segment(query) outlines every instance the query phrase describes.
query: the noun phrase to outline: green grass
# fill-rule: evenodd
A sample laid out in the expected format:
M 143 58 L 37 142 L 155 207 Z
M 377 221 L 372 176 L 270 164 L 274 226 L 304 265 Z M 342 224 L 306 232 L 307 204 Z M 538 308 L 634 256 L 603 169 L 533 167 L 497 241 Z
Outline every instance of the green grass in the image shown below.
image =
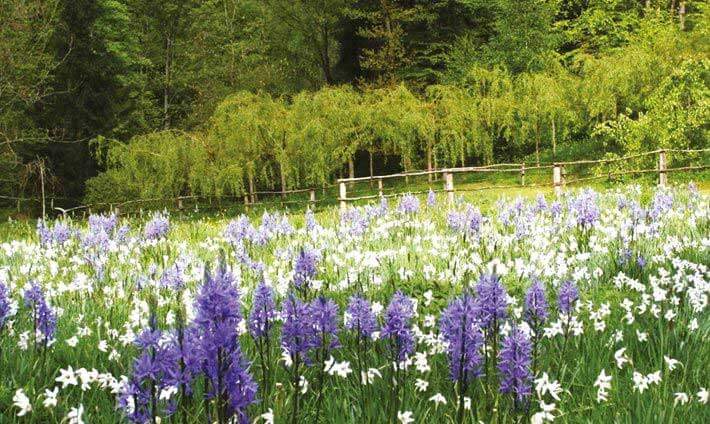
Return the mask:
M 618 305 L 626 297 L 638 304 L 640 294 L 613 286 L 612 280 L 620 271 L 646 284 L 662 269 L 673 269 L 668 256 L 641 269 L 634 265 L 618 265 L 618 245 L 612 242 L 608 251 L 594 252 L 584 264 L 590 272 L 598 267 L 604 274 L 580 281 L 583 302 L 591 302 L 595 311 L 606 301 L 612 309 L 603 332 L 595 332 L 586 307 L 578 314 L 586 333 L 569 340 L 563 351 L 561 337 L 543 341 L 539 368 L 564 387 L 556 414 L 561 422 L 707 422 L 710 418 L 708 408 L 694 401 L 687 405 L 673 405 L 673 393 L 686 392 L 691 396 L 710 381 L 708 366 L 710 323 L 707 311 L 693 314 L 685 302 L 673 324 L 644 313 L 632 325 L 623 324 L 623 312 Z M 52 303 L 63 308 L 55 346 L 49 352 L 18 350 L 18 333 L 32 328 L 27 310 L 21 306 L 13 335 L 0 335 L 0 422 L 61 422 L 69 409 L 83 403 L 88 423 L 116 423 L 121 417 L 114 409 L 116 397 L 92 384 L 88 391 L 73 386 L 60 391 L 58 407 L 46 410 L 41 404 L 43 390 L 52 387 L 61 367 L 92 368 L 118 376 L 129 375 L 137 349 L 109 337 L 104 323 L 120 331 L 136 306 L 153 295 L 167 300 L 158 310 L 159 324 L 165 328 L 167 313 L 177 307 L 170 292 L 138 289 L 136 282 L 154 262 L 160 267 L 183 255 L 193 255 L 197 261 L 215 262 L 218 248 L 231 249 L 218 239 L 229 215 L 198 215 L 174 216 L 170 240 L 153 247 L 133 247 L 125 254 L 114 252 L 107 254 L 109 277 L 94 284 L 94 291 L 70 291 L 54 296 Z M 427 209 L 417 218 L 397 224 L 384 236 L 352 240 L 328 234 L 313 240 L 302 234 L 260 247 L 248 247 L 250 255 L 284 271 L 292 265 L 277 258 L 278 250 L 310 244 L 329 246 L 326 257 L 339 248 L 346 252 L 372 252 L 381 263 L 372 269 L 353 256 L 341 267 L 326 259 L 317 277 L 324 282 L 323 293 L 335 299 L 343 309 L 350 294 L 363 289 L 371 299 L 386 305 L 396 288 L 421 301 L 416 322 L 425 332 L 424 317 L 429 314 L 438 315 L 451 298 L 461 293 L 462 285 L 473 284 L 483 266 L 461 275 L 460 264 L 477 262 L 472 258 L 533 261 L 530 256 L 541 240 L 532 239 L 506 247 L 486 243 L 478 244 L 459 237 L 447 243 L 448 251 L 430 254 L 436 236 L 446 234 L 446 208 Z M 328 377 L 321 415 L 333 423 L 390 422 L 392 386 L 386 346 L 380 342 L 368 355 L 369 366 L 380 369 L 384 378 L 362 390 L 354 378 Z M 438 354 L 429 357 L 430 372 L 420 373 L 412 369 L 407 374 L 399 410 L 412 410 L 417 422 L 454 422 L 456 388 L 448 378 L 446 356 Z M 79 272 L 93 278 L 95 270 L 85 261 L 82 249 L 77 245 L 59 251 L 57 255 L 33 253 L 0 257 L 0 268 L 7 268 L 9 281 L 17 288 L 36 277 L 47 287 L 56 288 L 73 280 Z M 469 392 L 473 405 L 469 420 L 489 422 L 529 421 L 529 414 L 514 410 L 509 397 L 497 394 L 493 367 L 488 368 L 489 377 L 476 381 Z M 682 216 L 670 220 L 659 239 L 645 239 L 632 246 L 635 252 L 650 258 L 659 253 L 665 239 L 680 235 L 694 241 L 708 237 L 707 214 L 704 221 L 690 226 Z M 273 387 L 260 404 L 249 410 L 252 417 L 272 408 L 278 422 L 287 422 L 293 401 L 287 368 L 272 362 L 280 388 Z M 533 188 L 467 193 L 467 198 L 492 217 L 500 211 L 494 206 L 498 196 L 533 198 L 539 192 Z M 304 397 L 299 422 L 316 422 L 316 396 L 312 391 L 318 375 L 316 368 L 309 368 L 304 372 L 312 387 Z M 646 374 L 662 369 L 663 381 L 642 394 L 632 389 L 632 368 Z M 33 222 L 3 224 L 2 241 L 33 239 Z M 603 367 L 613 378 L 609 402 L 598 404 L 592 384 Z M 31 399 L 34 411 L 26 418 L 15 417 L 11 398 L 21 386 Z M 708 250 L 688 246 L 675 253 L 677 257 L 699 264 L 710 264 Z M 520 301 L 530 280 L 507 274 L 503 279 L 508 292 Z M 583 240 L 579 232 L 567 230 L 545 234 L 558 247 Z M 343 334 L 343 348 L 333 353 L 338 361 L 348 360 L 355 369 L 353 339 Z M 338 219 L 338 208 L 322 208 L 316 216 L 323 226 L 332 227 Z M 246 356 L 254 361 L 252 371 L 256 377 L 261 366 L 250 338 L 243 336 L 242 342 Z M 623 345 L 634 362 L 619 371 L 614 364 L 613 353 Z M 202 422 L 205 416 L 202 402 L 192 401 L 188 422 Z M 65 343 L 84 325 L 92 330 L 74 349 Z M 122 357 L 117 361 L 108 360 L 109 353 L 96 350 L 100 340 L 106 340 Z M 249 291 L 258 278 L 243 270 L 243 291 L 248 308 Z M 680 360 L 684 365 L 669 374 L 663 366 L 663 355 Z M 335 289 L 347 277 L 348 268 L 359 275 L 346 290 Z M 427 278 L 423 271 L 425 264 L 452 274 Z M 426 393 L 416 393 L 413 384 L 418 377 L 430 382 Z M 428 398 L 440 392 L 449 402 L 436 408 Z M 692 316 L 700 321 L 700 329 L 690 334 L 686 329 Z M 422 306 L 423 293 L 431 289 L 435 296 L 430 306 Z M 623 342 L 609 342 L 617 329 L 623 332 Z M 648 332 L 648 342 L 637 341 L 636 330 Z M 291 219 L 298 228 L 304 220 L 299 210 Z M 399 269 L 413 270 L 413 277 L 402 280 Z M 53 277 L 48 266 L 54 260 L 60 271 Z M 374 274 L 381 276 L 382 286 L 376 287 L 372 280 Z M 281 355 L 274 345 L 270 356 L 275 359 Z M 195 291 L 200 281 L 189 281 L 190 290 Z M 432 221 L 432 230 L 424 230 L 424 221 Z M 667 301 L 658 303 L 664 310 L 672 305 Z M 550 288 L 547 296 L 554 302 L 554 289 Z M 543 269 L 547 263 L 538 259 L 534 262 Z M 531 413 L 540 409 L 533 401 Z M 142 221 L 134 220 L 130 222 L 137 227 Z M 461 183 L 475 187 L 478 182 Z M 496 228 L 504 234 L 511 229 Z

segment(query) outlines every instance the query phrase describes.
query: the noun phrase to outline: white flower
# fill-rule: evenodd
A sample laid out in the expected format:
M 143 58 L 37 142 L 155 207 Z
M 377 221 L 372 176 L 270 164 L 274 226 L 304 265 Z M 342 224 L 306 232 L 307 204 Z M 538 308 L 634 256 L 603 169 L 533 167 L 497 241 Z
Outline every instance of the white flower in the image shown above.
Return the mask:
M 308 390 L 308 381 L 302 374 L 300 377 L 299 384 L 298 384 L 301 389 L 300 392 L 301 394 L 305 394 Z
M 361 372 L 362 384 L 365 385 L 371 384 L 374 382 L 374 378 L 377 377 L 382 378 L 382 376 L 380 372 L 377 368 L 370 368 L 367 372 L 363 371 Z
M 67 415 L 68 423 L 71 424 L 82 424 L 84 423 L 83 418 L 84 408 L 82 404 L 81 404 L 76 408 L 71 408 L 71 409 Z
M 98 350 L 102 352 L 107 352 L 108 350 L 108 344 L 106 340 L 100 340 L 98 347 Z
M 699 403 L 706 404 L 708 400 L 708 394 L 709 392 L 705 389 L 707 388 L 702 388 L 698 391 L 696 395 Z
M 602 402 L 608 400 L 608 391 L 611 387 L 612 376 L 607 376 L 604 369 L 602 369 L 593 386 L 598 387 L 597 402 Z
M 546 404 L 541 399 L 539 403 L 540 405 L 541 411 L 534 414 L 531 418 L 531 424 L 539 424 L 545 422 L 550 422 L 554 421 L 555 416 L 551 413 L 556 409 L 556 405 L 554 403 L 550 404 Z
M 676 405 L 679 403 L 683 405 L 687 404 L 689 401 L 689 397 L 686 393 L 682 392 L 676 392 L 678 393 L 674 393 L 674 405 Z
M 633 376 L 632 378 L 634 385 L 634 390 L 636 390 L 642 393 L 648 388 L 648 381 L 647 377 L 642 374 L 638 372 L 633 372 Z
M 630 362 L 630 360 L 625 354 L 625 352 L 626 348 L 621 348 L 615 352 L 614 356 L 618 369 L 622 369 L 624 364 Z
M 179 389 L 175 386 L 171 385 L 162 389 L 159 395 L 159 399 L 162 400 L 169 400 L 173 395 L 177 394 L 178 390 Z
M 639 342 L 646 342 L 648 338 L 648 334 L 645 332 L 641 332 L 638 330 L 636 330 L 637 338 Z
M 72 336 L 72 337 L 66 340 L 66 344 L 70 346 L 71 347 L 76 347 L 76 344 L 77 346 L 79 339 L 78 340 L 77 336 Z
M 70 365 L 67 369 L 60 369 L 60 376 L 55 379 L 55 381 L 62 384 L 62 390 L 68 386 L 72 385 L 77 385 L 78 381 L 74 371 Z
M 423 326 L 426 327 L 434 327 L 436 324 L 436 317 L 433 315 L 426 315 L 424 319 Z
M 409 424 L 414 422 L 414 418 L 411 416 L 413 415 L 412 411 L 408 411 L 402 412 L 403 411 L 398 411 L 397 416 L 398 419 L 401 424 Z
M 425 300 L 424 304 L 425 306 L 429 306 L 433 299 L 433 294 L 432 290 L 428 290 L 422 294 Z
M 288 368 L 292 367 L 293 362 L 291 356 L 287 350 L 283 348 L 280 360 L 281 361 L 283 361 L 285 366 Z
M 274 422 L 274 416 L 273 411 L 270 407 L 268 411 L 268 412 L 265 413 L 260 415 L 259 418 L 263 419 L 265 423 L 266 424 L 273 424 Z
M 447 402 L 444 396 L 440 393 L 436 393 L 436 394 L 429 398 L 429 402 L 430 401 L 434 402 L 436 406 L 443 404 L 445 405 Z
M 13 405 L 21 410 L 17 414 L 17 416 L 25 416 L 28 412 L 32 411 L 32 407 L 30 403 L 29 399 L 24 392 L 24 390 L 20 388 L 15 393 L 13 397 Z
M 649 384 L 654 384 L 659 385 L 661 381 L 661 372 L 660 370 L 653 373 L 647 374 L 646 378 Z
M 415 385 L 417 391 L 422 392 L 426 391 L 428 387 L 429 383 L 428 381 L 416 378 Z
M 59 390 L 59 386 L 55 386 L 53 390 L 45 389 L 44 395 L 43 406 L 46 408 L 52 408 L 56 406 L 57 404 L 57 398 Z
M 550 381 L 549 377 L 546 372 L 543 372 L 543 375 L 539 378 L 535 380 L 535 389 L 539 398 L 542 398 L 545 394 L 549 392 L 552 397 L 558 401 L 560 400 L 559 395 L 562 391 L 562 389 L 558 381 Z
M 669 371 L 673 371 L 678 365 L 683 365 L 677 360 L 664 355 L 664 360 L 669 370 Z

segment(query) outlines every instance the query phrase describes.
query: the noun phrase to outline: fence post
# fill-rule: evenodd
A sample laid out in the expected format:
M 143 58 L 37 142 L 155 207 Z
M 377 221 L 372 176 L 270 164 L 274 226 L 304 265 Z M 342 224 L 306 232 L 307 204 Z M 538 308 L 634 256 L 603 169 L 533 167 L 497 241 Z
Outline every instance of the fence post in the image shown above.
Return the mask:
M 315 189 L 310 189 L 309 192 L 309 199 L 310 205 L 315 206 L 316 200 L 316 196 Z
M 561 166 L 557 164 L 553 164 L 553 181 L 554 191 L 555 195 L 560 196 L 562 192 L 562 177 Z
M 658 172 L 659 170 L 659 186 L 664 187 L 667 185 L 666 160 L 666 154 L 665 150 L 660 150 L 659 153 Z
M 183 205 L 182 198 L 178 198 L 177 201 L 178 199 L 178 208 L 179 210 L 183 210 Z
M 447 198 L 449 203 L 453 205 L 454 199 L 454 191 L 453 174 L 450 172 L 444 172 L 444 189 L 447 193 Z
M 525 184 L 525 163 L 522 163 L 521 166 L 520 173 L 521 185 L 524 186 Z
M 345 182 L 340 182 L 339 185 L 339 192 L 340 208 L 341 210 L 345 210 L 347 206 L 347 188 Z
M 378 179 L 378 193 L 379 197 L 383 197 L 383 181 L 380 177 L 380 179 Z

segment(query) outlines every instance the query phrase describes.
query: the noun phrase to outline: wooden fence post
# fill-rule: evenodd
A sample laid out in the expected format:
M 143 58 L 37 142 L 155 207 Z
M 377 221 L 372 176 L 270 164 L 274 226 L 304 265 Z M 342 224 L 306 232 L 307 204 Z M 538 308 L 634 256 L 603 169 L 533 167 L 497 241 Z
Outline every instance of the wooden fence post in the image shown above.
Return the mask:
M 178 199 L 177 205 L 179 210 L 183 210 L 183 205 L 182 198 L 178 198 L 177 201 Z
M 340 208 L 341 210 L 345 210 L 347 206 L 347 188 L 345 182 L 340 182 L 339 185 L 339 192 Z
M 447 193 L 447 198 L 449 203 L 453 205 L 454 199 L 454 192 L 453 173 L 449 172 L 444 172 L 444 189 Z
M 380 179 L 378 179 L 378 194 L 380 198 L 383 197 L 383 181 L 380 177 Z
M 316 200 L 316 196 L 315 189 L 310 189 L 309 192 L 309 202 L 311 206 L 315 206 Z
M 524 186 L 525 184 L 525 164 L 523 163 L 521 164 L 520 175 L 521 185 Z
M 659 153 L 658 169 L 659 173 L 659 186 L 664 187 L 667 185 L 666 160 L 666 154 L 665 150 L 661 150 Z
M 560 196 L 562 192 L 562 183 L 561 178 L 562 180 L 561 166 L 557 164 L 553 164 L 553 181 L 554 191 L 555 195 Z

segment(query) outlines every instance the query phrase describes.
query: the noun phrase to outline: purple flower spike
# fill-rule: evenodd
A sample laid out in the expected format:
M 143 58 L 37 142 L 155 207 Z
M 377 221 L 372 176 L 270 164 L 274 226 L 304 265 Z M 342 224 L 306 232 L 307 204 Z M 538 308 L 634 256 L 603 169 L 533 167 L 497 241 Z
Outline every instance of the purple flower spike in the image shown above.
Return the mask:
M 317 265 L 320 258 L 319 252 L 311 248 L 305 247 L 299 253 L 296 259 L 294 270 L 294 284 L 297 289 L 307 288 L 307 285 L 316 274 L 317 272 Z
M 146 223 L 144 230 L 144 237 L 148 240 L 155 240 L 165 238 L 170 228 L 170 223 L 167 214 L 162 214 L 156 212 L 151 219 L 151 220 Z
M 382 337 L 391 341 L 391 346 L 394 356 L 397 361 L 402 361 L 414 352 L 414 340 L 410 325 L 411 320 L 414 316 L 414 306 L 412 300 L 397 290 L 393 297 L 385 312 L 385 322 L 382 331 Z
M 482 274 L 476 287 L 477 296 L 477 305 L 479 309 L 481 328 L 487 328 L 492 325 L 496 324 L 507 317 L 507 293 L 498 276 L 494 274 Z
M 333 349 L 339 347 L 339 343 L 337 334 L 338 328 L 338 307 L 333 300 L 320 296 L 312 301 L 309 306 L 312 325 L 316 333 L 315 344 L 317 348 L 327 347 L 325 349 Z M 323 346 L 324 343 L 329 345 Z
M 481 364 L 482 360 L 481 351 L 484 342 L 484 338 L 477 320 L 478 308 L 473 297 L 465 293 L 464 295 L 450 302 L 446 309 L 442 312 L 440 325 L 441 333 L 448 344 L 448 353 L 451 379 L 455 381 L 463 381 L 468 382 L 472 379 L 481 375 Z
M 346 312 L 349 317 L 345 325 L 346 328 L 350 330 L 354 330 L 361 339 L 369 339 L 376 330 L 376 319 L 369 301 L 358 296 L 353 296 L 350 299 Z
M 502 348 L 500 352 L 498 368 L 501 374 L 500 389 L 502 393 L 513 393 L 517 402 L 523 402 L 531 393 L 532 377 L 532 373 L 530 368 L 532 360 L 532 345 L 527 335 L 516 326 L 502 344 Z
M 274 298 L 274 293 L 272 288 L 261 282 L 257 287 L 254 292 L 252 304 L 252 309 L 247 324 L 250 334 L 255 338 L 269 337 L 270 332 L 273 327 L 273 323 L 276 317 L 276 306 Z
M 548 317 L 548 304 L 545 295 L 545 291 L 543 285 L 539 280 L 535 279 L 533 283 L 526 293 L 524 307 L 525 318 L 528 323 L 539 325 L 545 322 Z
M 579 298 L 578 289 L 572 281 L 565 281 L 560 287 L 558 297 L 558 303 L 560 312 L 567 315 L 571 314 L 576 302 Z
M 311 319 L 310 311 L 308 305 L 303 303 L 293 293 L 284 301 L 282 314 L 283 322 L 281 340 L 282 347 L 286 350 L 293 360 L 298 358 L 307 361 L 306 353 L 317 344 L 315 340 L 316 334 Z
M 48 303 L 42 290 L 38 283 L 34 282 L 30 286 L 24 293 L 24 301 L 25 305 L 33 310 L 34 327 L 41 336 L 45 344 L 54 338 L 56 332 L 57 322 L 56 314 Z

